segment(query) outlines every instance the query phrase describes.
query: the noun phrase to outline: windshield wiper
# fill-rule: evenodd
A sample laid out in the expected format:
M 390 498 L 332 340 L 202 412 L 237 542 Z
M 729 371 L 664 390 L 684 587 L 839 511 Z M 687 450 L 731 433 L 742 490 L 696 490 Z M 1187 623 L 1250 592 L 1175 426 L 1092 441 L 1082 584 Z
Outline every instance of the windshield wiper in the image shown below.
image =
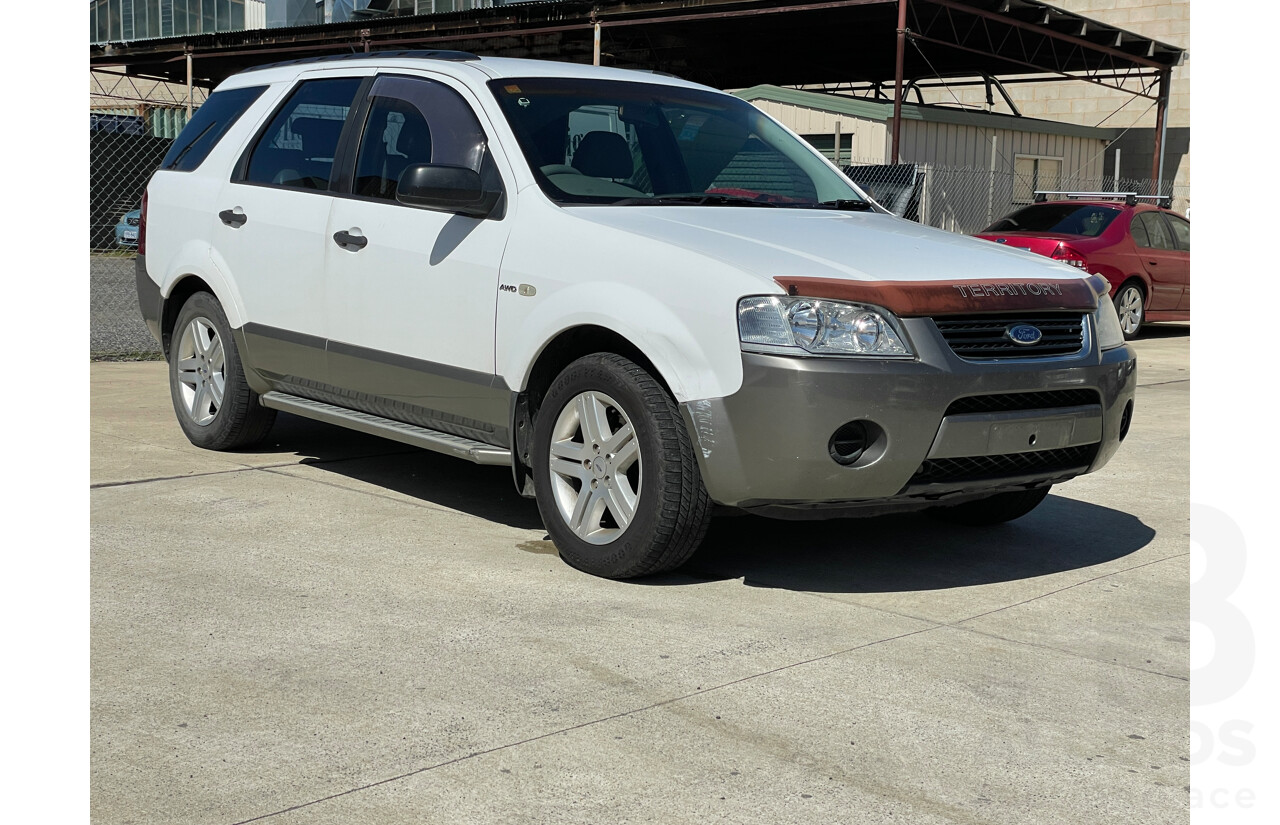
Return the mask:
M 838 199 L 840 200 L 826 201 L 817 204 L 818 207 L 837 210 L 854 211 L 872 211 L 873 207 L 871 203 L 865 200 L 853 199 Z
M 640 205 L 718 205 L 761 207 L 777 207 L 776 203 L 755 200 L 748 198 L 710 194 L 700 194 L 698 195 L 679 195 L 626 198 L 610 203 L 615 206 Z

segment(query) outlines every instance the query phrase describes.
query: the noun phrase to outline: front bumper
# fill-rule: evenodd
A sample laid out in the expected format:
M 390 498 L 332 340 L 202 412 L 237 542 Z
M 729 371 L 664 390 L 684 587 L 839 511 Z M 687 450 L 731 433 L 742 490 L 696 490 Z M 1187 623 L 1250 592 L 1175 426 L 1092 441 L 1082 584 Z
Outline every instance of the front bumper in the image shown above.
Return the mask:
M 742 389 L 730 397 L 689 402 L 681 406 L 707 489 L 716 503 L 792 517 L 842 510 L 869 513 L 916 509 L 1061 481 L 1100 468 L 1114 454 L 1131 417 L 1137 362 L 1128 345 L 1100 352 L 1090 336 L 1084 353 L 1064 358 L 972 362 L 957 358 L 927 317 L 903 321 L 918 354 L 914 360 L 797 357 L 744 353 Z M 848 467 L 837 463 L 829 449 L 833 433 L 849 421 L 866 421 L 875 437 L 863 456 Z M 1053 392 L 1054 405 L 1008 410 L 1016 394 Z M 986 400 L 952 408 L 953 402 L 977 396 L 999 396 L 991 411 L 979 412 Z

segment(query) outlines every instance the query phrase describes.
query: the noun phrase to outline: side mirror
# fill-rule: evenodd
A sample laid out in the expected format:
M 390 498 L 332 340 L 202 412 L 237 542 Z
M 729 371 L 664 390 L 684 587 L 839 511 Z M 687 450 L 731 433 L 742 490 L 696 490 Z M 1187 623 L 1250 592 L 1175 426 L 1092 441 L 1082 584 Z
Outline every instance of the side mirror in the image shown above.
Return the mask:
M 459 214 L 482 219 L 488 217 L 494 210 L 502 195 L 502 191 L 488 191 L 484 189 L 479 173 L 469 168 L 431 164 L 416 164 L 407 168 L 398 181 L 396 199 L 403 204 Z

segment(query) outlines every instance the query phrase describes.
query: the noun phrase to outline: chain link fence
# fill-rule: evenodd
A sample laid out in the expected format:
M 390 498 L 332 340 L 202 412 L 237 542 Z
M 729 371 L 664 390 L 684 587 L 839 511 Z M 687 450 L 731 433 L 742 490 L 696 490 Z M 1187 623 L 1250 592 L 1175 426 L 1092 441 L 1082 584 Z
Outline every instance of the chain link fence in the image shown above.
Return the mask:
M 150 177 L 193 111 L 207 96 L 204 90 L 195 87 L 189 98 L 186 86 L 144 80 L 102 70 L 90 72 L 90 208 L 89 223 L 90 285 L 90 356 L 95 359 L 149 359 L 161 357 L 159 348 L 142 321 L 137 301 L 134 263 L 142 194 Z
M 1036 191 L 1091 193 L 1132 193 L 1141 197 L 1156 196 L 1155 182 L 1147 179 L 1069 177 L 1037 178 L 1017 174 L 1010 170 L 946 167 L 927 164 L 907 164 L 887 165 L 869 163 L 844 166 L 844 172 L 881 205 L 898 215 L 927 225 L 963 234 L 979 232 L 1002 217 L 1033 202 Z M 1159 194 L 1170 199 L 1174 210 L 1185 214 L 1190 204 L 1190 187 L 1165 181 Z
M 97 360 L 158 359 L 162 353 L 142 321 L 136 296 L 135 263 L 139 211 L 144 188 L 174 139 L 208 93 L 196 87 L 189 97 L 186 87 L 94 70 L 91 74 L 90 117 L 90 357 Z M 844 168 L 847 174 L 883 206 L 898 215 L 934 227 L 965 234 L 975 233 L 1031 201 L 1035 190 L 1155 193 L 1154 181 L 1116 178 L 1032 180 L 1008 170 L 956 168 L 924 164 L 858 163 Z M 1187 213 L 1190 199 L 1189 187 L 1165 182 L 1161 195 L 1171 197 L 1174 210 Z

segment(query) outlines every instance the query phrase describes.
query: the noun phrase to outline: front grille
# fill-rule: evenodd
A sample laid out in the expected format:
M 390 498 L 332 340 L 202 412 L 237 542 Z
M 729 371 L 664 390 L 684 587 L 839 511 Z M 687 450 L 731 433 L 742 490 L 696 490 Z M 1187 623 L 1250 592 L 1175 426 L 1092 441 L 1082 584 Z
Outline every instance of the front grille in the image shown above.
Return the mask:
M 127 225 L 132 226 L 138 226 L 140 223 L 140 218 L 131 216 L 126 218 Z
M 957 399 L 947 408 L 945 415 L 1033 410 L 1101 404 L 1100 397 L 1096 390 L 1088 389 L 1071 389 L 1073 390 L 1047 391 L 970 396 Z
M 976 456 L 925 460 L 907 485 L 936 483 L 978 481 L 1036 474 L 1048 474 L 1071 470 L 1084 470 L 1094 461 L 1100 444 L 1095 444 L 1041 451 L 988 456 Z
M 1080 351 L 1084 344 L 1084 316 L 1079 313 L 1057 313 L 982 315 L 937 317 L 932 320 L 951 348 L 959 357 L 974 360 L 1039 357 L 1074 354 Z M 1044 335 L 1038 343 L 1030 345 L 1017 345 L 1005 334 L 1008 327 L 1020 324 L 1027 324 L 1037 327 Z

